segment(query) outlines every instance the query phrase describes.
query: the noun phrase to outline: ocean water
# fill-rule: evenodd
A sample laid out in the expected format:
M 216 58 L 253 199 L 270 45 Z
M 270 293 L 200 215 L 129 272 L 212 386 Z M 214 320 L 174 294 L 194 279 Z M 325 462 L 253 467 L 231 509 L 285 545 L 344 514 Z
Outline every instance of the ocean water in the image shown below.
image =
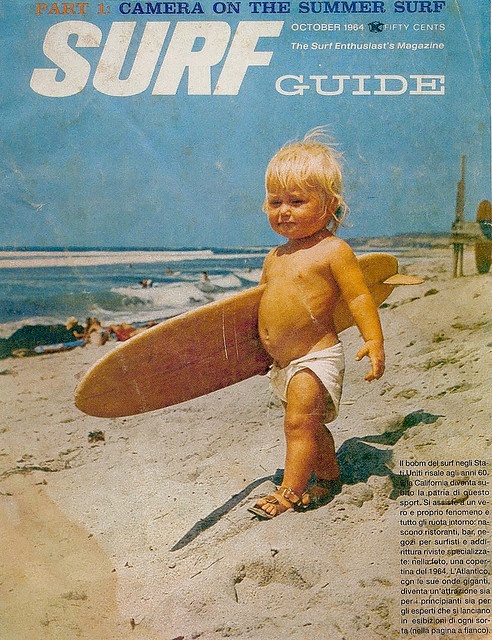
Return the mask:
M 151 320 L 162 320 L 256 285 L 260 279 L 262 263 L 269 248 L 243 248 L 239 249 L 126 250 L 122 249 L 100 250 L 33 250 L 0 252 L 0 337 L 7 337 L 23 325 L 65 323 L 67 317 L 74 316 L 83 324 L 88 316 L 96 316 L 103 325 L 122 322 L 144 324 Z M 153 285 L 145 288 L 139 282 L 151 279 Z M 208 280 L 204 280 L 203 272 L 207 272 Z

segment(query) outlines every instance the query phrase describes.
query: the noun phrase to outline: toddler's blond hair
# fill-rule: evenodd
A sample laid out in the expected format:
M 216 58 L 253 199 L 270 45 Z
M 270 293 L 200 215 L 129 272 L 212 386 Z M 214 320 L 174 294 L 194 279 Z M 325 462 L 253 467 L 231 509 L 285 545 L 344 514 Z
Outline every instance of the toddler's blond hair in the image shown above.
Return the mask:
M 265 186 L 267 192 L 279 187 L 283 189 L 289 189 L 296 188 L 302 191 L 314 191 L 321 199 L 323 209 L 330 208 L 331 212 L 330 220 L 327 225 L 328 231 L 335 232 L 342 221 L 348 209 L 342 194 L 343 183 L 342 178 L 341 164 L 342 154 L 335 149 L 333 141 L 327 133 L 325 127 L 317 127 L 307 133 L 303 140 L 288 143 L 279 150 L 272 158 L 267 167 L 265 177 Z

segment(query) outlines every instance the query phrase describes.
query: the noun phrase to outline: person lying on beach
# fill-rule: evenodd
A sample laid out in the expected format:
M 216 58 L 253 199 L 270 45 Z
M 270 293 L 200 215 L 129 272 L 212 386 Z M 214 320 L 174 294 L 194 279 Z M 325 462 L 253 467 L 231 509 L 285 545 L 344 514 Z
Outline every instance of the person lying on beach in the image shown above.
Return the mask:
M 0 359 L 6 358 L 12 356 L 18 357 L 36 355 L 35 348 L 41 346 L 62 343 L 69 343 L 78 340 L 83 339 L 85 328 L 78 321 L 76 317 L 69 317 L 65 324 L 39 325 L 25 325 L 16 330 L 9 338 L 4 339 L 0 339 Z
M 110 331 L 104 328 L 100 322 L 96 317 L 88 317 L 86 321 L 86 325 L 84 333 L 84 338 L 87 343 L 89 343 L 100 346 L 104 345 L 110 337 Z
M 384 371 L 383 335 L 376 305 L 367 287 L 355 256 L 349 245 L 334 235 L 347 207 L 342 196 L 342 182 L 340 155 L 327 140 L 324 129 L 318 128 L 307 134 L 304 140 L 286 145 L 273 156 L 266 170 L 266 196 L 264 208 L 272 229 L 288 241 L 269 252 L 264 262 L 261 283 L 266 285 L 259 307 L 258 325 L 261 342 L 274 361 L 269 375 L 272 386 L 285 407 L 284 430 L 286 442 L 285 468 L 282 484 L 273 494 L 261 498 L 248 510 L 262 519 L 270 519 L 292 509 L 301 510 L 325 504 L 342 489 L 332 434 L 326 425 L 337 417 L 345 365 L 343 349 L 334 327 L 333 312 L 340 296 L 346 301 L 365 342 L 355 358 L 370 357 L 371 369 L 364 379 L 369 381 L 380 378 Z M 307 486 L 313 475 L 315 484 Z
M 150 321 L 144 326 L 136 327 L 132 325 L 125 322 L 118 325 L 109 325 L 107 330 L 115 336 L 118 341 L 125 341 L 134 336 L 140 333 L 157 324 L 158 323 L 154 321 Z
M 108 326 L 108 331 L 115 336 L 118 341 L 126 341 L 135 334 L 136 328 L 132 325 L 124 322 L 118 325 L 112 325 L 114 324 Z

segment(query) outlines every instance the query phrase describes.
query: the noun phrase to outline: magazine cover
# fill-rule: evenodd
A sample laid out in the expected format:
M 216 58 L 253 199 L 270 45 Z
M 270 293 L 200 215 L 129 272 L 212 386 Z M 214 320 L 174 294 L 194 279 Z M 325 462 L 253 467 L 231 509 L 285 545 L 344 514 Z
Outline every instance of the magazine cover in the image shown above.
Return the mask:
M 0 277 L 0 536 L 0 634 L 3 640 L 85 638 L 307 640 L 389 640 L 411 637 L 492 637 L 490 569 L 490 291 L 490 6 L 483 0 L 235 0 L 39 2 L 12 0 L 1 7 L 2 69 L 2 160 Z

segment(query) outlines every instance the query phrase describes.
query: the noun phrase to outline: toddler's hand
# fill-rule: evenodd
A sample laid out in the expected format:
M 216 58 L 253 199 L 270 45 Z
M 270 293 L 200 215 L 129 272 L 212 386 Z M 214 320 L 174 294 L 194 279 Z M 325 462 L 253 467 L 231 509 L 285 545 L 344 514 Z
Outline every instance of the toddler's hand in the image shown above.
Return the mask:
M 383 375 L 385 367 L 385 357 L 383 344 L 375 341 L 367 341 L 359 351 L 356 356 L 356 360 L 358 361 L 367 356 L 370 360 L 372 365 L 371 370 L 365 377 L 365 380 L 370 381 L 378 379 Z

